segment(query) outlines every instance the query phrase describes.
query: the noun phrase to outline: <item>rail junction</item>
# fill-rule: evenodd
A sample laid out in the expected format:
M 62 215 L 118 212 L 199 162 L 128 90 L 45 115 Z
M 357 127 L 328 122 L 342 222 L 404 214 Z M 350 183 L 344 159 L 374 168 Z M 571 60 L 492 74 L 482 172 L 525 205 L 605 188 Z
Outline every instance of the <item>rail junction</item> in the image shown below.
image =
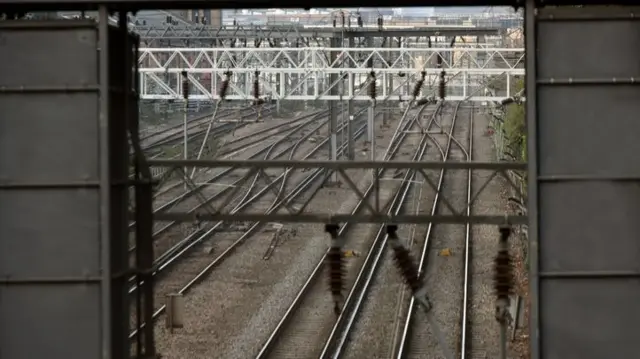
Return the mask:
M 0 107 L 3 129 L 0 140 L 0 307 L 2 358 L 150 358 L 162 354 L 172 357 L 341 358 L 507 358 L 524 306 L 514 291 L 527 291 L 527 340 L 531 358 L 631 358 L 637 353 L 638 246 L 635 222 L 638 173 L 620 154 L 637 151 L 636 45 L 637 7 L 548 7 L 549 1 L 499 2 L 524 7 L 526 40 L 523 48 L 503 47 L 490 29 L 453 29 L 445 34 L 427 29 L 356 29 L 343 26 L 289 32 L 256 28 L 239 37 L 230 29 L 204 29 L 217 35 L 170 27 L 162 33 L 141 27 L 133 34 L 125 20 L 113 26 L 113 15 L 126 20 L 128 11 L 152 6 L 201 7 L 211 3 L 119 0 L 106 2 L 29 0 L 0 6 L 9 19 L 0 21 Z M 493 116 L 511 103 L 524 105 L 526 162 L 507 160 L 510 144 L 500 143 L 505 119 Z M 54 7 L 98 10 L 98 19 L 24 21 L 17 12 Z M 182 106 L 181 118 L 160 123 L 139 120 L 146 104 Z M 514 284 L 514 259 L 520 262 L 519 287 Z M 478 4 L 452 0 L 448 5 Z M 190 103 L 205 104 L 195 112 Z M 218 2 L 222 8 L 239 4 Z

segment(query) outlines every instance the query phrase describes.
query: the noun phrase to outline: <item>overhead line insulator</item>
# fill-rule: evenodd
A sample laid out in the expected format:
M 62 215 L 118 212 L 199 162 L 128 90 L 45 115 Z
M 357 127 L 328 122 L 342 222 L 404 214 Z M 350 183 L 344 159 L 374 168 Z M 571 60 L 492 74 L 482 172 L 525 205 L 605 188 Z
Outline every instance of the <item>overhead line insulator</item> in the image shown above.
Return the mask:
M 189 90 L 188 73 L 186 70 L 182 70 L 184 71 L 181 71 L 182 83 L 182 91 L 183 97 L 185 100 L 188 99 L 189 95 Z
M 494 261 L 494 287 L 497 299 L 496 318 L 499 322 L 503 323 L 507 319 L 506 314 L 506 308 L 509 304 L 509 297 L 513 292 L 513 267 L 511 257 L 509 252 L 507 240 L 511 234 L 511 227 L 507 226 L 501 226 L 499 229 L 500 235 L 498 252 Z
M 346 274 L 344 262 L 344 257 L 338 237 L 339 233 L 339 224 L 332 223 L 325 225 L 325 231 L 329 233 L 331 237 L 331 246 L 326 257 L 326 263 L 328 267 L 329 277 L 329 284 L 331 293 L 334 300 L 334 311 L 336 315 L 340 315 L 343 299 L 343 295 L 342 293 L 345 288 L 345 276 Z
M 372 70 L 370 73 L 371 81 L 369 84 L 369 95 L 372 100 L 375 101 L 377 97 L 376 76 L 375 72 Z
M 223 101 L 226 96 L 229 87 L 230 79 L 232 75 L 232 71 L 227 71 L 223 74 L 225 75 L 225 79 L 222 81 L 219 94 L 221 101 L 222 99 Z
M 420 80 L 418 80 L 414 87 L 412 94 L 414 98 L 417 98 L 420 93 L 422 87 L 424 83 L 426 75 L 426 71 L 422 70 L 424 71 L 421 71 L 421 76 Z
M 446 96 L 446 84 L 445 79 L 446 73 L 443 69 L 440 74 L 439 89 L 439 98 L 442 100 L 444 100 Z

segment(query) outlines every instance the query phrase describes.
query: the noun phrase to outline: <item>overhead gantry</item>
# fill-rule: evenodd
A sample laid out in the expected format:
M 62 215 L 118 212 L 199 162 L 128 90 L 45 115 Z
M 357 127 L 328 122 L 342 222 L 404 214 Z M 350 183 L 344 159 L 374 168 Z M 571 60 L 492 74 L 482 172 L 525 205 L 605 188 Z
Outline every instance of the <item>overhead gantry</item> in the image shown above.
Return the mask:
M 308 46 L 313 43 L 327 45 L 331 38 L 339 37 L 369 39 L 374 38 L 410 38 L 414 39 L 429 36 L 440 36 L 444 37 L 463 36 L 483 37 L 488 36 L 498 36 L 504 29 L 493 27 L 425 25 L 421 26 L 399 26 L 389 25 L 382 28 L 375 26 L 339 26 L 335 27 L 327 26 L 290 24 L 292 25 L 248 26 L 241 25 L 216 27 L 204 25 L 182 26 L 167 25 L 159 26 L 136 25 L 131 28 L 137 33 L 145 46 L 156 46 L 163 47 L 178 46 L 182 47 L 199 46 L 220 46 L 255 47 L 272 42 L 288 42 L 293 47 L 295 43 L 301 46 Z
M 189 83 L 190 99 L 203 101 L 220 99 L 218 88 L 223 80 L 229 78 L 229 88 L 225 100 L 252 100 L 260 98 L 266 101 L 290 100 L 371 101 L 409 101 L 415 99 L 410 87 L 424 76 L 425 87 L 418 96 L 427 98 L 436 94 L 440 77 L 444 76 L 449 100 L 500 101 L 515 95 L 515 80 L 524 75 L 524 48 L 492 48 L 484 46 L 460 46 L 443 48 L 354 48 L 332 47 L 228 48 L 140 48 L 138 63 L 140 70 L 140 95 L 143 100 L 183 100 L 182 83 L 185 79 Z M 372 80 L 376 82 L 377 91 L 374 99 L 366 92 Z

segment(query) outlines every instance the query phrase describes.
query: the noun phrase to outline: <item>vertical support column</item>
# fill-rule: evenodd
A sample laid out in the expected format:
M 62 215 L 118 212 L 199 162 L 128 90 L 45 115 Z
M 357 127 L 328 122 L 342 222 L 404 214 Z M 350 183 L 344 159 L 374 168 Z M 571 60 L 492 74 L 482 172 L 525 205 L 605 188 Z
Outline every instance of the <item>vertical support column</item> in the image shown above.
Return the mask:
M 336 106 L 338 102 L 333 100 L 328 100 L 329 110 L 329 123 L 330 145 L 330 160 L 337 161 L 337 126 L 338 128 L 337 120 L 338 110 Z M 331 46 L 330 57 L 330 63 L 336 62 L 338 52 L 333 50 L 339 46 L 339 39 L 333 36 L 330 41 Z M 338 88 L 334 85 L 338 79 L 338 74 L 333 73 L 329 75 L 329 86 L 331 86 L 329 93 L 330 96 L 336 96 L 338 93 Z M 337 173 L 335 173 L 333 180 L 337 182 Z
M 529 57 L 526 63 L 526 106 L 528 137 L 528 197 L 531 312 L 531 359 L 569 358 L 591 359 L 636 357 L 640 347 L 637 330 L 640 313 L 640 244 L 638 240 L 640 209 L 640 168 L 623 153 L 640 153 L 638 112 L 640 108 L 637 72 L 640 47 L 638 28 L 640 24 L 636 8 L 619 6 L 548 7 L 536 8 L 533 0 L 526 1 L 526 50 Z M 577 128 L 581 129 L 579 136 L 570 136 Z
M 48 357 L 63 358 L 123 358 L 129 356 L 128 328 L 129 324 L 127 286 L 128 254 L 127 188 L 129 161 L 126 126 L 123 49 L 125 44 L 108 25 L 106 8 L 101 8 L 99 28 L 91 21 L 0 22 L 3 40 L 0 44 L 0 100 L 2 130 L 0 134 L 0 177 L 4 179 L 0 192 L 0 325 L 0 345 L 3 359 Z M 66 51 L 60 52 L 59 45 L 63 43 Z
M 284 97 L 286 89 L 289 86 L 286 86 L 286 76 L 285 74 L 282 70 L 279 74 L 279 82 L 278 80 L 279 86 L 277 96 L 279 97 L 277 100 L 277 111 L 278 115 L 280 115 L 281 109 L 281 99 Z
M 348 145 L 348 160 L 355 160 L 355 151 L 354 130 L 353 121 L 355 120 L 353 108 L 353 101 L 349 100 L 347 105 L 348 109 L 347 113 L 348 113 L 347 121 Z
M 366 141 L 371 144 L 374 140 L 374 109 L 372 104 L 368 109 L 367 132 L 367 136 Z M 374 62 L 373 57 L 368 60 L 366 67 L 370 69 L 374 67 Z M 373 47 L 374 39 L 370 36 L 367 40 L 367 47 L 369 48 Z
M 130 42 L 123 47 L 127 49 L 131 48 L 130 57 L 126 59 L 122 72 L 128 74 L 126 70 L 130 68 L 131 78 L 126 79 L 125 83 L 130 85 L 124 107 L 129 115 L 126 119 L 129 129 L 134 162 L 135 210 L 135 275 L 137 289 L 135 295 L 135 349 L 131 354 L 135 357 L 154 358 L 156 354 L 155 347 L 154 326 L 148 325 L 142 327 L 143 323 L 152 323 L 155 309 L 154 304 L 154 280 L 153 275 L 154 255 L 152 206 L 153 194 L 152 175 L 145 158 L 140 144 L 138 111 L 139 95 L 135 90 L 139 88 L 139 79 L 137 66 L 128 65 L 134 60 L 139 58 L 138 49 L 138 38 L 129 36 L 126 24 L 120 23 L 121 36 L 127 36 Z M 126 17 L 126 12 L 122 12 L 121 18 Z M 134 82 L 130 83 L 132 77 Z
M 463 87 L 462 95 L 465 99 L 467 96 L 468 78 L 468 73 L 464 72 L 466 73 L 463 73 L 462 85 Z M 508 79 L 508 75 L 507 73 L 507 77 Z
M 387 73 L 384 79 L 385 83 L 386 91 L 387 96 L 393 89 L 393 76 L 391 73 Z M 383 125 L 386 126 L 390 119 L 390 111 L 389 107 L 385 103 L 385 107 L 383 114 Z M 393 43 L 394 37 L 388 37 L 386 42 L 387 48 L 393 48 Z M 387 51 L 386 58 L 387 63 L 392 63 L 394 59 L 391 59 L 392 53 L 391 51 Z
M 403 94 L 407 96 L 411 95 L 411 82 L 407 81 L 405 85 L 405 90 Z M 409 37 L 404 37 L 406 38 L 400 38 L 399 41 L 399 47 L 404 48 L 408 47 L 407 44 Z M 403 56 L 402 60 L 403 66 L 404 67 L 406 68 L 408 66 L 406 57 Z M 408 78 L 409 74 L 404 75 Z
M 527 159 L 528 163 L 527 174 L 528 181 L 527 186 L 527 214 L 529 219 L 528 232 L 529 280 L 530 306 L 529 330 L 530 334 L 530 358 L 535 359 L 542 359 L 541 354 L 540 342 L 539 303 L 540 299 L 539 294 L 538 270 L 539 260 L 539 243 L 538 238 L 539 234 L 538 223 L 539 219 L 538 208 L 538 151 L 537 146 L 538 142 L 537 105 L 537 61 L 538 57 L 537 46 L 536 5 L 534 0 L 527 0 L 525 4 L 525 24 L 524 28 L 525 40 L 525 52 L 527 56 L 525 63 L 525 89 L 527 97 L 525 119 L 527 131 Z
M 372 103 L 367 109 L 368 113 L 367 124 L 367 133 L 369 141 L 370 146 L 370 150 L 371 160 L 375 160 L 375 134 L 374 127 L 375 109 Z
M 184 105 L 183 128 L 183 159 L 188 161 L 188 125 L 189 103 L 189 89 L 188 74 L 186 70 L 181 72 L 182 86 L 182 93 L 184 100 Z M 187 182 L 187 168 L 186 165 L 183 169 L 185 178 L 184 181 L 184 187 L 185 193 L 188 189 Z

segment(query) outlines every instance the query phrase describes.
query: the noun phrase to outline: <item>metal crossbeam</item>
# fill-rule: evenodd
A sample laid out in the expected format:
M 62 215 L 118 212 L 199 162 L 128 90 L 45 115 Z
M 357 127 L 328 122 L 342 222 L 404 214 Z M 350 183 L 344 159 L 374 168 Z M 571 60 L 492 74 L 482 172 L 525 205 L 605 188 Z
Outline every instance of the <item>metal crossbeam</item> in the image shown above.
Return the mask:
M 313 171 L 301 171 L 311 177 L 316 175 L 318 182 L 330 177 L 324 176 L 317 177 L 317 173 L 323 173 L 327 170 L 339 173 L 338 179 L 357 199 L 379 204 L 379 199 L 375 198 L 380 191 L 373 191 L 374 198 L 364 199 L 363 189 L 357 186 L 358 180 L 350 176 L 351 170 L 382 169 L 400 171 L 414 170 L 418 172 L 417 181 L 434 191 L 437 187 L 432 177 L 443 168 L 449 171 L 483 170 L 491 175 L 483 174 L 484 181 L 471 196 L 472 205 L 490 182 L 500 178 L 517 191 L 520 191 L 507 174 L 511 171 L 525 171 L 526 163 L 464 162 L 351 161 L 288 161 L 284 160 L 264 161 L 212 160 L 149 160 L 150 166 L 166 167 L 170 168 L 197 167 L 228 169 L 242 173 L 244 178 L 250 178 L 260 171 L 279 170 L 293 171 L 307 169 Z M 521 215 L 507 217 L 505 212 L 479 215 L 467 215 L 466 206 L 458 206 L 445 194 L 440 193 L 445 213 L 437 216 L 423 214 L 411 215 L 400 214 L 390 215 L 381 207 L 366 205 L 361 213 L 312 213 L 305 211 L 309 204 L 298 206 L 294 203 L 287 203 L 290 209 L 289 213 L 270 213 L 234 212 L 226 202 L 215 208 L 200 212 L 176 212 L 168 211 L 154 214 L 154 219 L 162 221 L 263 221 L 324 223 L 349 221 L 367 223 L 423 223 L 427 222 L 448 223 L 464 223 L 468 222 L 494 224 L 525 224 L 528 217 Z M 371 183 L 382 186 L 398 181 L 396 177 L 384 175 L 385 171 L 373 171 Z M 284 188 L 283 193 L 291 192 L 292 188 Z M 311 201 L 322 196 L 313 196 Z
M 499 101 L 512 95 L 513 76 L 524 76 L 524 50 L 519 48 L 494 48 L 465 46 L 450 48 L 335 48 L 319 47 L 291 48 L 146 48 L 140 50 L 139 63 L 141 76 L 140 91 L 142 99 L 177 100 L 182 98 L 181 73 L 186 70 L 190 87 L 190 98 L 198 100 L 212 100 L 219 99 L 218 89 L 226 71 L 232 72 L 229 89 L 226 95 L 227 100 L 254 100 L 254 82 L 257 75 L 261 97 L 274 100 L 344 100 L 371 101 L 370 96 L 366 93 L 372 70 L 378 80 L 376 101 L 411 101 L 411 88 L 418 80 L 422 71 L 426 73 L 426 80 L 421 95 L 425 97 L 435 95 L 439 73 L 444 70 L 446 75 L 448 97 L 452 100 L 461 100 L 471 96 L 470 100 L 483 101 Z M 488 84 L 499 79 L 507 84 L 502 92 L 489 91 Z M 331 74 L 339 76 L 337 81 L 330 81 Z
M 308 26 L 293 25 L 247 26 L 226 26 L 220 27 L 200 25 L 186 26 L 155 26 L 135 25 L 131 29 L 138 34 L 143 41 L 148 42 L 159 39 L 174 40 L 204 40 L 209 41 L 229 39 L 269 39 L 274 40 L 278 39 L 289 40 L 300 38 L 312 39 L 321 38 L 328 38 L 338 36 L 364 38 L 442 36 L 472 36 L 499 35 L 500 29 L 496 27 L 452 26 L 388 26 L 381 30 L 376 27 L 345 27 Z

